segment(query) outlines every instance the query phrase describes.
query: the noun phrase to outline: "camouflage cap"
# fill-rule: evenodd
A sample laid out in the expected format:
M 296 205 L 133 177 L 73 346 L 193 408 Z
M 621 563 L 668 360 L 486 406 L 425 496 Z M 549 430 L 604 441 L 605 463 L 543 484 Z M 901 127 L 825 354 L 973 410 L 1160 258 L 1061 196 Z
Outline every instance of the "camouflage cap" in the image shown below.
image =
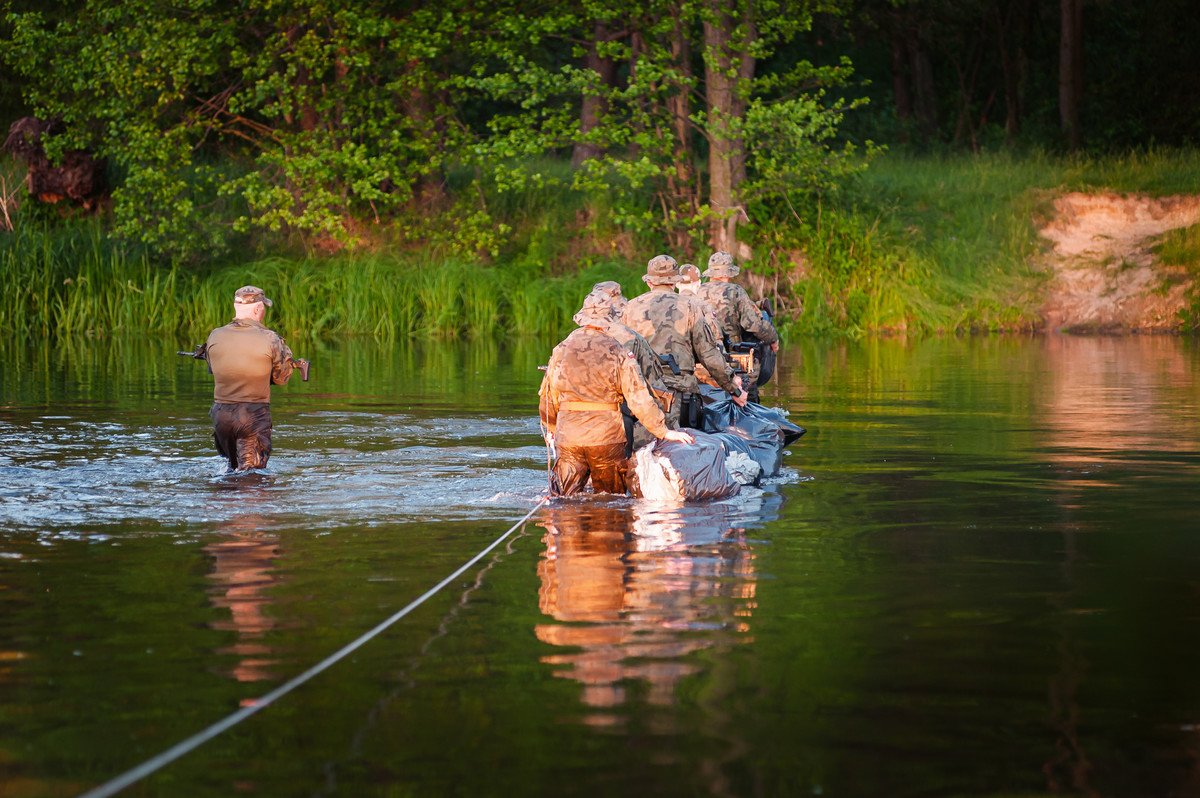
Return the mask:
M 620 286 L 614 282 L 598 283 L 589 295 L 598 299 L 603 305 L 609 309 L 611 319 L 615 320 L 619 318 L 628 302 L 626 298 L 620 294 Z M 617 286 L 616 292 L 612 292 L 607 286 Z
M 732 257 L 729 253 L 723 251 L 719 251 L 712 254 L 708 261 L 708 269 L 702 274 L 706 277 L 727 277 L 731 278 L 737 276 L 740 270 L 735 264 Z
M 595 284 L 592 289 L 591 293 L 600 294 L 613 297 L 622 297 L 622 287 L 618 282 L 612 281 L 604 281 Z
M 262 302 L 269 307 L 273 305 L 272 301 L 266 297 L 264 291 L 256 286 L 248 285 L 240 288 L 235 291 L 234 298 L 234 304 L 253 304 L 258 302 Z
M 684 264 L 679 268 L 681 279 L 680 283 L 676 287 L 679 292 L 684 293 L 696 293 L 701 283 L 701 276 L 698 268 L 694 264 Z
M 646 275 L 642 276 L 643 281 L 650 285 L 661 284 L 674 284 L 681 280 L 675 259 L 666 255 L 657 255 L 648 262 Z
M 593 292 L 588 294 L 585 298 L 581 309 L 573 317 L 574 322 L 581 327 L 590 325 L 597 326 L 605 326 L 612 320 L 613 316 L 611 297 Z

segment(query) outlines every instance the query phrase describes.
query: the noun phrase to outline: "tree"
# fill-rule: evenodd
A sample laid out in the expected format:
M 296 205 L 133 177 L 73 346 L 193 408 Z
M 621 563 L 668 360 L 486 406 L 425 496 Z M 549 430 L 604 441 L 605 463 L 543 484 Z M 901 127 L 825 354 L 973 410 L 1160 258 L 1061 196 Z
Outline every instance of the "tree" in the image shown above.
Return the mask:
M 71 149 L 86 149 L 111 160 L 123 177 L 114 194 L 115 230 L 169 254 L 209 253 L 228 247 L 230 230 L 299 231 L 343 244 L 355 240 L 355 221 L 405 206 L 425 177 L 437 171 L 453 152 L 455 127 L 436 98 L 444 77 L 435 70 L 457 34 L 451 4 L 432 10 L 350 0 L 193 0 L 169 5 L 145 0 L 82 0 L 75 13 L 54 19 L 39 11 L 12 12 L 4 58 L 23 80 L 26 98 L 41 117 L 61 121 L 65 133 L 46 142 L 52 157 Z
M 1060 0 L 1059 95 L 1059 105 L 1062 131 L 1069 148 L 1073 150 L 1079 149 L 1083 143 L 1083 133 L 1080 120 L 1080 110 L 1084 88 L 1083 61 L 1083 0 Z

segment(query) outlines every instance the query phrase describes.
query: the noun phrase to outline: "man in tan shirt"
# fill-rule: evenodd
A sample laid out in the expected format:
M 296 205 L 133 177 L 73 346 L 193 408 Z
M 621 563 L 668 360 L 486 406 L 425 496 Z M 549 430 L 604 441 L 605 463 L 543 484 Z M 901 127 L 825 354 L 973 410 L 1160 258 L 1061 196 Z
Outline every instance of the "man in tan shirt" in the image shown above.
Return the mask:
M 691 444 L 695 440 L 686 433 L 668 430 L 662 410 L 651 395 L 635 356 L 609 334 L 610 316 L 607 302 L 601 296 L 589 295 L 575 320 L 579 327 L 554 349 L 539 391 L 539 413 L 548 433 L 548 442 L 557 449 L 553 490 L 556 495 L 571 495 L 582 490 L 590 476 L 595 492 L 626 493 L 626 436 L 620 408 L 624 401 L 632 413 L 656 438 Z
M 231 469 L 244 470 L 266 467 L 271 451 L 270 385 L 284 385 L 292 375 L 294 362 L 291 351 L 280 337 L 262 324 L 267 309 L 272 303 L 258 286 L 244 286 L 236 291 L 234 297 L 235 318 L 230 323 L 211 332 L 205 346 L 205 356 L 215 380 L 213 405 L 210 412 L 214 427 L 214 439 L 217 451 L 227 458 Z

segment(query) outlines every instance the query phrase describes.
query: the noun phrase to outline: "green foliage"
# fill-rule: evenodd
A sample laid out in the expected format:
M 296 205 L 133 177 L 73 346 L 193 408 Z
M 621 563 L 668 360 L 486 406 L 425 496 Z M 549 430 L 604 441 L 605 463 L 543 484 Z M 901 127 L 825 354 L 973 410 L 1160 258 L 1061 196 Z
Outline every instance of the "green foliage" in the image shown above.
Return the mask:
M 1200 329 L 1200 224 L 1168 232 L 1153 250 L 1163 263 L 1170 266 L 1183 267 L 1192 282 L 1188 298 L 1188 304 L 1181 312 L 1181 320 L 1186 328 L 1193 331 Z
M 393 16 L 374 4 L 332 0 L 255 0 L 234 6 L 219 0 L 199 0 L 167 5 L 146 0 L 85 0 L 71 13 L 55 19 L 40 11 L 10 12 L 3 58 L 21 77 L 27 98 L 40 116 L 63 118 L 68 132 L 46 143 L 52 156 L 71 148 L 85 148 L 112 161 L 124 177 L 114 193 L 114 231 L 171 256 L 212 255 L 232 245 L 231 231 L 298 231 L 346 244 L 355 240 L 352 220 L 397 210 L 410 201 L 417 181 L 437 172 L 454 149 L 455 126 L 433 131 L 442 109 L 432 68 L 446 49 L 455 30 L 445 22 L 450 9 Z M 232 159 L 243 166 L 236 174 L 216 165 Z M 47 70 L 46 53 L 57 54 Z
M 149 257 L 107 240 L 98 222 L 90 221 L 53 229 L 21 225 L 13 235 L 0 237 L 0 278 L 11 287 L 0 295 L 0 323 L 16 337 L 54 337 L 71 334 L 101 336 L 151 333 L 196 338 L 230 317 L 233 291 L 245 284 L 261 285 L 275 301 L 270 324 L 291 336 L 366 334 L 386 339 L 405 337 L 446 338 L 508 334 L 545 337 L 562 335 L 574 326 L 571 318 L 593 284 L 614 278 L 629 286 L 639 285 L 635 268 L 616 263 L 602 263 L 556 279 L 528 266 L 502 269 L 454 259 L 367 255 L 290 259 L 274 258 L 217 267 L 203 272 L 156 265 Z

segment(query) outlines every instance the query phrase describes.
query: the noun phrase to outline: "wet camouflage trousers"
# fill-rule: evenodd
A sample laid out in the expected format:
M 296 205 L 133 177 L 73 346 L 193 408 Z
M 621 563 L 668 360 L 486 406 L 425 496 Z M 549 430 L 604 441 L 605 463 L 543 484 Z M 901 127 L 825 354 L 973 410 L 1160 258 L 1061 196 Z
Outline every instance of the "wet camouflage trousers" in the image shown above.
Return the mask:
M 592 446 L 564 447 L 559 449 L 557 461 L 554 466 L 555 484 L 554 495 L 569 496 L 583 491 L 590 475 L 594 492 L 601 493 L 627 494 L 627 461 L 625 453 L 626 444 L 623 440 L 615 444 Z
M 213 436 L 217 451 L 226 458 L 231 469 L 243 470 L 266 467 L 271 451 L 272 422 L 269 403 L 214 403 L 210 411 L 214 426 Z

